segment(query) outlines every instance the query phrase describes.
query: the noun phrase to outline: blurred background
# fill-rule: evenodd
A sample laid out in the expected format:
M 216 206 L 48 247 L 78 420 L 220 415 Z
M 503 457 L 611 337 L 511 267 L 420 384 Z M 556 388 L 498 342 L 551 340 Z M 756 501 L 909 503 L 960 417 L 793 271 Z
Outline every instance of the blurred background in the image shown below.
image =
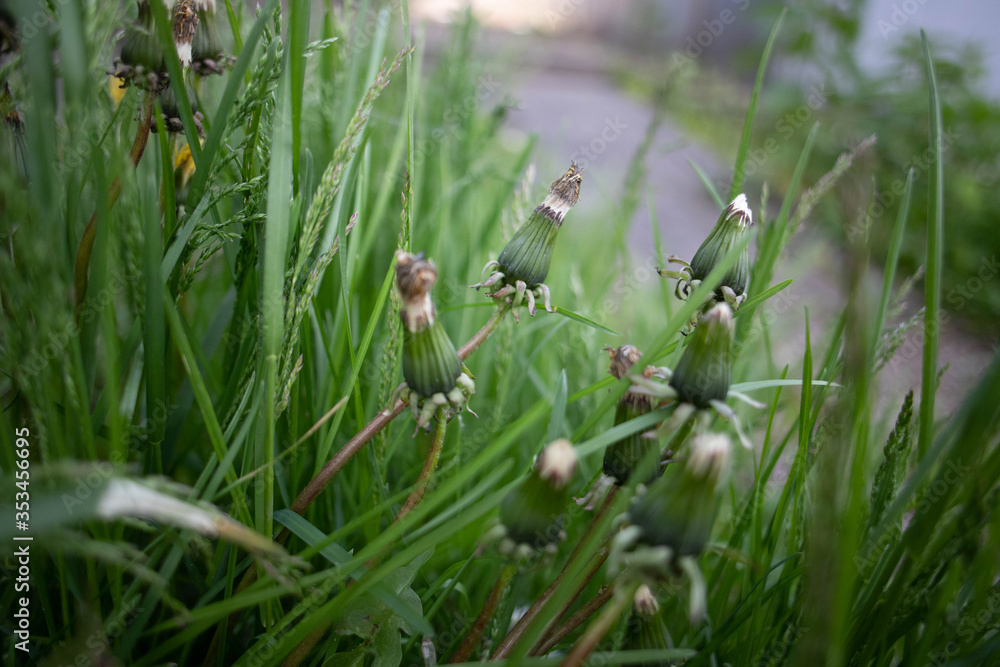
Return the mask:
M 990 33 L 1000 16 L 1000 6 L 988 0 L 937 2 L 930 0 L 812 0 L 789 4 L 763 87 L 744 187 L 755 210 L 767 186 L 772 209 L 778 207 L 809 131 L 817 122 L 821 126 L 803 182 L 808 186 L 832 168 L 838 157 L 873 135 L 877 142 L 858 156 L 857 165 L 807 219 L 779 276 L 795 278 L 779 317 L 790 334 L 775 345 L 776 363 L 793 362 L 801 355 L 804 306 L 820 326 L 841 311 L 846 280 L 837 248 L 862 237 L 871 240 L 871 261 L 877 269 L 884 258 L 908 169 L 914 169 L 916 187 L 902 257 L 902 275 L 917 296 L 897 311 L 901 349 L 882 376 L 900 391 L 918 383 L 921 331 L 906 327 L 922 301 L 921 272 L 926 224 L 927 117 L 926 86 L 919 45 L 920 29 L 927 31 L 938 63 L 945 127 L 946 199 L 944 305 L 950 312 L 944 326 L 942 362 L 950 366 L 942 379 L 942 410 L 948 410 L 984 367 L 997 334 L 1000 294 L 996 278 L 1000 251 L 1000 46 Z M 768 0 L 715 0 L 703 2 L 554 0 L 416 0 L 410 4 L 431 61 L 446 48 L 449 28 L 472 17 L 481 78 L 475 105 L 481 110 L 502 109 L 507 144 L 516 146 L 536 136 L 535 158 L 542 173 L 557 173 L 570 158 L 585 164 L 588 174 L 582 209 L 614 221 L 627 207 L 629 261 L 656 266 L 651 219 L 660 227 L 665 253 L 690 258 L 719 213 L 694 167 L 700 168 L 720 193 L 726 194 L 755 72 L 769 32 L 787 3 Z M 874 186 L 874 203 L 869 221 L 863 215 Z M 629 170 L 640 153 L 646 168 Z M 609 237 L 627 232 L 609 224 Z M 857 221 L 846 230 L 841 220 Z

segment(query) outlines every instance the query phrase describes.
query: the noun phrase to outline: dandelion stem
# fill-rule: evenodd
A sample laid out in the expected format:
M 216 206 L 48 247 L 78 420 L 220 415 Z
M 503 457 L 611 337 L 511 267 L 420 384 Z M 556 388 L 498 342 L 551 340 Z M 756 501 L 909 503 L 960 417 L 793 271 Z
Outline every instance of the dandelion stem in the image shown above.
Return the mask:
M 78 249 L 75 266 L 74 284 L 76 299 L 76 309 L 78 315 L 85 298 L 88 285 L 89 265 L 96 237 L 96 224 L 97 212 L 95 211 L 88 223 L 82 235 Z M 154 93 L 146 92 L 144 101 L 141 119 L 130 153 L 130 157 L 133 167 L 137 167 L 145 149 L 150 131 L 155 98 Z M 122 187 L 120 178 L 116 177 L 109 188 L 108 195 L 108 209 L 112 208 L 121 194 Z
M 600 616 L 591 624 L 573 647 L 571 651 L 564 660 L 560 663 L 560 667 L 575 667 L 582 664 L 609 630 L 633 598 L 639 583 L 632 583 L 626 589 L 619 592 L 612 605 L 604 609 Z
M 443 409 L 438 409 L 437 422 L 434 434 L 424 466 L 418 478 L 416 486 L 410 494 L 395 519 L 394 523 L 399 521 L 415 508 L 422 499 L 430 478 L 434 471 L 439 460 L 447 427 L 447 419 Z
M 465 662 L 480 642 L 483 634 L 494 614 L 510 582 L 517 570 L 517 565 L 512 563 L 505 566 L 490 593 L 483 607 L 462 643 L 449 662 L 452 664 Z
M 614 587 L 609 585 L 603 587 L 595 597 L 587 603 L 556 630 L 540 640 L 529 652 L 528 656 L 542 656 L 550 651 L 565 637 L 600 609 L 613 597 Z
M 349 441 L 337 453 L 306 486 L 291 505 L 291 510 L 301 515 L 312 503 L 329 482 L 364 445 L 403 411 L 407 404 L 401 400 L 397 400 L 392 410 L 382 411 Z
M 604 503 L 594 515 L 585 535 L 581 537 L 576 547 L 567 560 L 563 569 L 553 582 L 522 616 L 504 639 L 491 657 L 492 661 L 508 657 L 525 632 L 560 585 L 571 564 L 575 562 L 583 544 L 587 542 L 587 536 L 603 515 L 612 505 L 618 487 L 614 487 L 609 493 Z M 595 555 L 586 571 L 588 573 L 578 585 L 575 592 L 566 603 L 565 607 L 554 617 L 553 622 L 563 615 L 582 590 L 589 582 L 607 558 L 608 552 L 606 546 Z
M 502 304 L 497 309 L 492 316 L 483 327 L 458 350 L 458 355 L 463 361 L 469 356 L 489 337 L 502 321 L 505 316 L 511 309 L 510 304 Z

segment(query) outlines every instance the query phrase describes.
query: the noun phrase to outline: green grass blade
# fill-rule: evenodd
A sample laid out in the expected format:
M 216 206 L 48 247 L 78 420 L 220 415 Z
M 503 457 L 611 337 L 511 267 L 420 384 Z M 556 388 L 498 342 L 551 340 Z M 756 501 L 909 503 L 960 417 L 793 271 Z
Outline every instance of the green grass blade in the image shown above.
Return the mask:
M 917 454 L 922 459 L 927 452 L 933 436 L 935 397 L 937 388 L 938 340 L 941 320 L 940 316 L 943 249 L 944 209 L 944 178 L 941 106 L 933 60 L 926 34 L 921 30 L 921 35 L 929 93 L 929 139 L 930 147 L 928 199 L 928 213 L 926 259 L 923 364 L 922 372 L 919 429 Z
M 773 26 L 761 56 L 742 131 L 740 144 L 737 153 L 732 184 L 728 198 L 731 202 L 742 190 L 745 176 L 744 167 L 749 149 L 752 133 L 753 124 L 757 109 L 757 103 L 763 80 L 774 45 L 787 9 L 783 9 Z

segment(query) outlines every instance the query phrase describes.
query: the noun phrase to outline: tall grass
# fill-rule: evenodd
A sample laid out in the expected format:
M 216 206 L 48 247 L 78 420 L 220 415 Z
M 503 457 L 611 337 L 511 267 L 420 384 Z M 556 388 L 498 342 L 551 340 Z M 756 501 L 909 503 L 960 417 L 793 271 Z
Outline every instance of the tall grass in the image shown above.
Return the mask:
M 391 420 L 392 390 L 401 381 L 399 303 L 392 289 L 393 253 L 399 247 L 425 252 L 438 263 L 437 310 L 456 347 L 471 338 L 496 310 L 482 294 L 467 289 L 539 200 L 552 173 L 525 180 L 534 159 L 563 166 L 562 156 L 537 156 L 532 141 L 513 143 L 501 134 L 508 101 L 477 94 L 476 25 L 467 15 L 453 26 L 449 44 L 433 63 L 404 3 L 352 2 L 347 10 L 309 14 L 308 3 L 271 1 L 253 12 L 227 1 L 217 12 L 235 60 L 229 72 L 194 88 L 206 136 L 198 143 L 190 105 L 181 104 L 184 137 L 158 131 L 134 168 L 129 159 L 144 93 L 130 89 L 117 109 L 107 93 L 111 26 L 125 26 L 131 6 L 73 1 L 41 9 L 46 21 L 2 69 L 23 118 L 27 179 L 6 156 L 0 165 L 3 416 L 0 420 L 5 610 L 18 604 L 14 586 L 16 429 L 29 428 L 32 543 L 29 656 L 16 649 L 10 614 L 5 616 L 5 662 L 256 665 L 443 664 L 453 656 L 489 602 L 472 657 L 502 654 L 509 664 L 550 664 L 566 655 L 590 625 L 589 615 L 546 644 L 545 639 L 583 607 L 599 616 L 605 544 L 635 489 L 623 488 L 600 514 L 571 505 L 561 525 L 567 536 L 555 557 L 512 571 L 494 549 L 478 545 L 486 525 L 545 443 L 570 437 L 581 458 L 573 494 L 581 497 L 600 471 L 603 449 L 625 434 L 647 431 L 665 418 L 659 410 L 612 428 L 613 408 L 630 384 L 610 378 L 602 345 L 637 344 L 652 364 L 673 365 L 686 342 L 680 331 L 738 255 L 731 252 L 686 303 L 672 303 L 669 318 L 654 276 L 634 278 L 628 300 L 619 297 L 618 245 L 605 243 L 608 212 L 583 201 L 566 217 L 547 282 L 560 313 L 508 319 L 466 360 L 479 392 L 448 427 L 440 460 L 421 502 L 393 521 L 418 480 L 432 436 L 414 432 L 408 410 Z M 994 360 L 954 414 L 935 419 L 944 165 L 937 162 L 929 206 L 923 384 L 918 398 L 881 415 L 873 399 L 880 359 L 892 353 L 887 313 L 897 304 L 896 264 L 908 208 L 900 210 L 880 292 L 872 292 L 864 239 L 846 245 L 848 297 L 841 320 L 819 332 L 807 320 L 802 363 L 779 369 L 770 360 L 769 343 L 785 335 L 762 316 L 775 293 L 798 287 L 781 278 L 781 257 L 816 196 L 835 196 L 829 185 L 801 183 L 815 135 L 812 129 L 776 219 L 759 211 L 750 298 L 739 311 L 735 386 L 767 404 L 737 411 L 752 433 L 753 451 L 737 452 L 708 547 L 699 559 L 708 599 L 704 622 L 689 621 L 687 587 L 674 583 L 658 590 L 671 648 L 657 653 L 621 650 L 628 620 L 611 618 L 594 656 L 608 664 L 685 660 L 692 664 L 986 664 L 999 653 L 997 599 L 1000 360 Z M 257 534 L 194 530 L 181 519 L 145 522 L 77 508 L 104 497 L 121 477 L 188 503 L 192 517 L 214 505 Z M 766 55 L 781 46 L 776 25 L 757 76 L 733 174 L 742 174 L 758 95 L 766 95 Z M 95 231 L 85 298 L 74 286 L 78 247 L 92 217 Z M 196 169 L 187 187 L 176 187 L 172 151 L 190 141 Z M 930 145 L 940 145 L 940 105 L 927 46 Z M 186 100 L 175 54 L 168 50 L 172 86 Z M 161 39 L 169 34 L 168 12 L 154 2 Z M 327 466 L 351 442 L 359 444 L 331 475 Z M 370 438 L 355 439 L 373 419 L 385 428 Z M 36 8 L 23 2 L 15 10 L 29 21 Z M 115 178 L 122 184 L 117 202 L 107 197 Z

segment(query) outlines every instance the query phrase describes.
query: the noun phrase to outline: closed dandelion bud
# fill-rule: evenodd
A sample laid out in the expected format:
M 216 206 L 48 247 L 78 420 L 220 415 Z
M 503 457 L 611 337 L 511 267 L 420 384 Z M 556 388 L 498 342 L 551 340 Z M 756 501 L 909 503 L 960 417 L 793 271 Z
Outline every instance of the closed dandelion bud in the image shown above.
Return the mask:
M 655 548 L 668 547 L 672 558 L 701 553 L 711 533 L 716 506 L 716 490 L 727 471 L 731 446 L 729 438 L 723 434 L 705 433 L 694 436 L 691 441 L 689 459 L 682 465 L 669 467 L 664 475 L 650 486 L 647 493 L 636 500 L 628 513 L 629 523 L 639 528 L 638 543 Z
M 695 254 L 690 264 L 691 279 L 700 281 L 705 279 L 718 262 L 722 260 L 729 251 L 742 241 L 752 223 L 752 215 L 745 194 L 739 194 L 722 213 L 717 223 Z M 749 249 L 744 248 L 737 262 L 724 276 L 717 291 L 718 299 L 724 298 L 721 292 L 723 287 L 729 288 L 738 297 L 745 293 L 749 283 Z
M 528 477 L 504 498 L 500 506 L 500 521 L 505 530 L 505 542 L 511 550 L 526 544 L 525 554 L 538 550 L 554 549 L 556 543 L 564 537 L 561 517 L 567 506 L 569 498 L 569 484 L 573 477 L 577 466 L 577 455 L 571 443 L 563 438 L 548 445 L 538 457 Z
M 156 95 L 160 105 L 165 128 L 170 133 L 179 133 L 184 131 L 181 119 L 180 106 L 172 86 L 167 85 Z M 192 107 L 193 117 L 196 127 L 201 131 L 201 116 L 197 108 L 196 97 L 190 87 L 187 87 L 188 97 Z M 151 131 L 156 131 L 155 122 L 151 127 Z
M 711 401 L 725 401 L 731 383 L 732 353 L 734 326 L 732 310 L 725 302 L 718 302 L 700 318 L 698 325 L 688 337 L 688 344 L 672 374 L 669 384 L 677 392 L 679 402 L 691 404 L 700 409 L 709 408 Z
M 435 307 L 430 297 L 430 291 L 437 279 L 437 270 L 433 263 L 423 259 L 422 254 L 416 255 L 397 250 L 396 283 L 402 302 L 400 314 L 404 327 L 403 354 L 403 372 L 408 388 L 421 397 L 430 397 L 439 393 L 446 395 L 454 389 L 462 372 L 462 365 L 454 346 L 436 317 Z
M 192 47 L 199 21 L 193 0 L 180 0 L 174 5 L 173 12 L 172 31 L 173 39 L 179 60 L 183 68 L 190 66 L 192 59 Z
M 667 641 L 667 629 L 663 620 L 659 604 L 648 585 L 641 584 L 634 595 L 633 613 L 627 625 L 624 642 L 622 646 L 622 650 L 661 651 L 671 648 Z M 641 664 L 666 666 L 672 664 L 667 660 L 662 660 L 651 663 L 647 662 Z M 639 663 L 623 663 L 624 666 Z
M 566 214 L 578 202 L 583 170 L 573 162 L 566 173 L 551 184 L 547 198 L 535 210 L 526 223 L 519 227 L 500 255 L 498 261 L 506 283 L 511 285 L 520 280 L 530 289 L 542 283 L 547 276 L 557 233 Z
M 617 485 L 625 484 L 636 469 L 645 459 L 653 456 L 652 452 L 658 449 L 658 441 L 643 437 L 643 433 L 636 433 L 618 440 L 606 449 L 603 464 L 603 472 L 614 479 Z M 614 425 L 617 426 L 652 410 L 653 402 L 649 396 L 628 391 L 620 400 L 616 408 Z M 616 349 L 608 349 L 611 358 L 610 373 L 620 380 L 639 359 L 641 355 L 638 349 L 631 345 L 624 345 Z M 643 482 L 649 482 L 656 476 L 657 465 L 650 466 L 649 474 Z
M 216 24 L 215 5 L 214 0 L 195 0 L 195 8 L 198 19 L 198 28 L 195 34 L 192 49 L 192 69 L 201 76 L 205 76 L 222 73 L 228 61 L 221 43 Z
M 126 29 L 119 60 L 123 66 L 115 75 L 127 85 L 134 84 L 151 90 L 159 86 L 166 72 L 161 45 L 156 35 L 151 9 L 147 0 L 142 0 L 138 6 L 137 22 Z

